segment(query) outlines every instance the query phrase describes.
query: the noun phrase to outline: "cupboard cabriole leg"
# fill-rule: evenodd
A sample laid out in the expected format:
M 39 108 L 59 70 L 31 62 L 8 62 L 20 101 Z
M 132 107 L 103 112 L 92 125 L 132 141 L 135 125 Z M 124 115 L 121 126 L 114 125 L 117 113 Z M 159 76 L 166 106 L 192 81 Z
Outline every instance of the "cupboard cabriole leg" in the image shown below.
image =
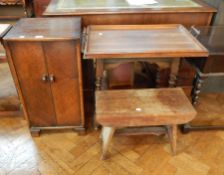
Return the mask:
M 103 143 L 102 148 L 102 153 L 101 160 L 105 160 L 107 158 L 107 154 L 110 142 L 111 142 L 113 135 L 115 131 L 115 128 L 111 127 L 104 127 L 103 126 L 101 135 L 102 139 L 102 145 Z

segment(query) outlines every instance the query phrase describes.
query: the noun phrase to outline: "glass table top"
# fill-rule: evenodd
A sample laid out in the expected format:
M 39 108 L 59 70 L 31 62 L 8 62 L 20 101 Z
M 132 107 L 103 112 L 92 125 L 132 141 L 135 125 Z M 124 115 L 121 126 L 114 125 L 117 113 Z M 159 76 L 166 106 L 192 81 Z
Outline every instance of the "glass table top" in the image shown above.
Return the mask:
M 191 30 L 195 36 L 201 43 L 202 44 L 208 49 L 210 55 L 224 55 L 224 26 L 218 26 L 200 27 L 194 26 L 192 30 Z

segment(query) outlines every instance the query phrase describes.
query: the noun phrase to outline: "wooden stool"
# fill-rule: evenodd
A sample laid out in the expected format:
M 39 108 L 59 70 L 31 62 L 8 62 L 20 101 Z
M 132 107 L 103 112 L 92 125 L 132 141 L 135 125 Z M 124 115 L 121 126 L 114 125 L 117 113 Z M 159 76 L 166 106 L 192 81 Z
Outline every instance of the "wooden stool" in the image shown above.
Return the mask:
M 116 129 L 126 127 L 151 126 L 167 125 L 169 138 L 170 138 L 171 147 L 174 154 L 176 153 L 177 125 L 187 123 L 195 117 L 196 112 L 187 98 L 181 88 L 168 88 L 166 89 L 150 89 L 128 90 L 96 91 L 96 119 L 103 127 L 101 136 L 103 141 L 103 146 L 102 159 L 105 159 L 109 144 Z

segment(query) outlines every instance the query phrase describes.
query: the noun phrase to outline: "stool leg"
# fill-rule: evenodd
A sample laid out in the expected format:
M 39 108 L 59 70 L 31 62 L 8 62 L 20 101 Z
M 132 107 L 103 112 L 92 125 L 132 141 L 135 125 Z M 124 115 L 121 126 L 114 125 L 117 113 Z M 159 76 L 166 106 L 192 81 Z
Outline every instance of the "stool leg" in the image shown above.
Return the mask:
M 168 133 L 171 146 L 172 151 L 175 156 L 176 154 L 176 149 L 177 135 L 177 125 L 170 125 L 172 126 L 168 126 Z
M 109 144 L 113 136 L 115 129 L 116 128 L 110 127 L 104 127 L 103 126 L 101 135 L 103 143 L 102 154 L 101 158 L 102 160 L 106 159 L 106 155 L 109 147 Z

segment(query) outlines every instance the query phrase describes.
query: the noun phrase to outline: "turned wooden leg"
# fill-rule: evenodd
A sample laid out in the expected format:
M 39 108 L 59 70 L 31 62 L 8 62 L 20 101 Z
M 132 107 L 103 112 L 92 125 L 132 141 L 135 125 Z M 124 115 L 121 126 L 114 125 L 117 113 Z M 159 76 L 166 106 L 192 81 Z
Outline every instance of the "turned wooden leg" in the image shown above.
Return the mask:
M 103 144 L 102 147 L 102 154 L 101 159 L 103 160 L 107 158 L 106 155 L 107 157 L 107 153 L 109 146 L 110 142 L 113 136 L 115 129 L 116 128 L 110 127 L 103 127 L 102 130 L 101 136 Z
M 101 90 L 101 86 L 102 82 L 101 84 L 102 80 L 102 77 L 96 77 L 95 86 L 96 86 L 96 90 Z
M 176 85 L 177 76 L 179 71 L 180 59 L 181 58 L 175 58 L 177 59 L 173 59 L 171 63 L 171 69 L 169 83 L 169 87 L 175 87 Z
M 177 125 L 170 125 L 172 126 L 168 126 L 168 134 L 171 146 L 171 148 L 174 156 L 175 154 L 176 156 L 176 149 L 177 135 Z
M 38 128 L 32 127 L 30 129 L 31 136 L 34 137 L 39 137 L 40 135 L 40 131 L 42 131 Z
M 104 72 L 104 62 L 101 60 L 96 60 L 94 61 L 95 63 L 95 87 L 97 91 L 102 89 L 103 74 Z M 95 114 L 94 116 L 93 123 L 93 128 L 96 130 L 98 130 L 100 126 L 96 120 L 95 118 Z
M 102 82 L 104 69 L 104 64 L 102 60 L 96 60 L 95 65 L 95 82 L 96 90 L 101 90 L 102 86 Z

